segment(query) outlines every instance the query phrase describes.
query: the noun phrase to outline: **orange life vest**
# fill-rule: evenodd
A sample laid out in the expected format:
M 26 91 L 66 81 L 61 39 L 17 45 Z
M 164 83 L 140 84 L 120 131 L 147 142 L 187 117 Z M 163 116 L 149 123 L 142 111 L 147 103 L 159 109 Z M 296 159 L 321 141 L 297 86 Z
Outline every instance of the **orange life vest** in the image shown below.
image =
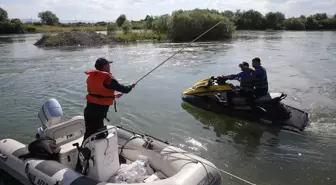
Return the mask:
M 109 106 L 113 104 L 114 102 L 115 95 L 115 91 L 111 89 L 108 89 L 104 87 L 104 82 L 113 78 L 112 74 L 103 71 L 95 70 L 90 70 L 85 72 L 88 76 L 87 81 L 86 79 L 88 93 L 86 97 L 87 101 L 93 103 L 101 105 L 105 105 Z

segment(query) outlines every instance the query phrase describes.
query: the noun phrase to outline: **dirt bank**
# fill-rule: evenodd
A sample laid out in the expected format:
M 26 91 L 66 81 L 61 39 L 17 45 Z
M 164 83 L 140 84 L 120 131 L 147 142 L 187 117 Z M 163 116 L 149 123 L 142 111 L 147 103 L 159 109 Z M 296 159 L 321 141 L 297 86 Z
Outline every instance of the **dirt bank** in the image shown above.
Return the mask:
M 115 43 L 124 42 L 123 40 L 116 38 L 112 37 L 108 38 L 106 35 L 94 32 L 75 31 L 73 32 L 65 32 L 59 33 L 55 35 L 43 35 L 42 38 L 37 41 L 34 45 L 41 47 L 50 47 L 69 46 L 96 46 L 111 43 Z

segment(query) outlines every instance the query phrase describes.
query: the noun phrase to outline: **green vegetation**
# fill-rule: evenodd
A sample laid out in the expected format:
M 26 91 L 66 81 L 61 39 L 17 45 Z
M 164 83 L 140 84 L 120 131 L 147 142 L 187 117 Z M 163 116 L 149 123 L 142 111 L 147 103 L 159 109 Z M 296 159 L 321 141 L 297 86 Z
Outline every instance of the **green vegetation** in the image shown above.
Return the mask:
M 42 24 L 51 25 L 55 25 L 59 23 L 59 19 L 55 14 L 50 11 L 43 11 L 45 12 L 40 12 L 38 15 L 38 16 L 41 20 Z
M 0 21 L 7 21 L 8 19 L 8 15 L 7 11 L 6 11 L 0 7 Z
M 120 27 L 121 27 L 126 20 L 127 20 L 126 15 L 123 14 L 121 15 L 117 18 L 116 22 L 119 28 Z
M 159 41 L 164 40 L 168 40 L 167 36 L 164 34 L 159 34 L 151 32 L 134 32 L 132 33 L 125 34 L 123 33 L 117 34 L 114 36 L 113 37 L 118 39 L 119 40 L 123 42 L 129 42 L 143 40 L 157 40 Z
M 71 32 L 61 32 L 57 34 L 46 34 L 41 37 L 34 45 L 41 47 L 51 47 L 74 46 L 79 46 L 81 47 L 102 45 L 112 43 L 117 43 L 134 42 L 140 40 L 157 40 L 159 41 L 168 39 L 164 34 L 158 34 L 151 32 L 145 32 L 129 33 L 125 34 L 121 32 L 114 35 L 110 35 L 100 34 L 96 32 L 92 31 L 73 31 Z
M 20 33 L 29 32 L 29 31 L 32 32 L 36 31 L 35 29 L 28 25 L 24 25 L 21 21 L 20 19 L 13 19 L 9 20 L 7 11 L 6 11 L 0 7 L 0 34 Z
M 52 26 L 46 25 L 36 26 L 33 24 L 28 24 L 31 26 L 35 28 L 37 33 L 45 33 L 60 32 L 79 31 L 106 31 L 107 27 L 105 26 L 98 26 L 93 24 L 91 25 L 70 25 L 69 27 L 69 24 L 60 24 L 56 26 Z
M 132 31 L 132 26 L 131 22 L 130 22 L 127 20 L 125 20 L 121 26 L 122 29 L 124 34 L 126 34 L 130 33 L 131 29 Z
M 116 32 L 118 29 L 118 25 L 115 23 L 111 23 L 107 25 L 107 34 L 110 34 Z
M 217 11 L 213 10 L 206 10 L 194 9 L 196 10 L 186 11 L 181 10 L 173 12 L 171 18 L 169 15 L 165 15 L 157 25 L 160 25 L 159 30 L 161 32 L 167 32 L 170 38 L 175 41 L 190 41 L 194 39 L 200 35 L 220 21 L 222 21 L 222 24 L 220 24 L 214 28 L 198 40 L 218 40 L 227 38 L 231 36 L 235 28 L 232 22 L 226 17 L 221 14 Z M 155 28 L 157 24 L 154 24 L 154 28 Z M 163 24 L 165 26 L 160 26 Z
M 116 38 L 130 40 L 139 40 L 152 38 L 159 39 L 163 38 L 175 41 L 189 41 L 195 38 L 208 29 L 220 21 L 224 23 L 219 25 L 201 38 L 200 40 L 219 40 L 231 37 L 232 33 L 236 30 L 336 30 L 336 14 L 332 17 L 328 17 L 326 13 L 317 13 L 308 17 L 304 16 L 286 18 L 284 14 L 280 12 L 269 12 L 264 15 L 258 11 L 252 10 L 242 11 L 238 10 L 234 12 L 229 10 L 223 11 L 205 9 L 183 10 L 178 10 L 171 13 L 158 16 L 152 16 L 148 15 L 143 19 L 136 21 L 128 20 L 126 15 L 122 14 L 117 18 L 115 22 L 107 22 L 85 23 L 81 22 L 64 24 L 59 23 L 59 19 L 52 11 L 44 11 L 39 13 L 40 22 L 32 23 L 23 23 L 18 19 L 8 19 L 8 15 L 6 11 L 0 7 L 0 34 L 18 33 L 55 32 L 90 31 L 107 31 L 109 36 L 115 36 Z M 145 32 L 138 33 L 137 30 L 144 30 Z
M 125 40 L 144 40 L 153 39 L 157 40 L 168 39 L 174 41 L 189 41 L 197 37 L 220 21 L 224 23 L 219 25 L 210 31 L 199 40 L 218 40 L 227 38 L 231 36 L 235 29 L 234 23 L 224 16 L 219 12 L 215 10 L 206 10 L 197 9 L 185 11 L 181 10 L 175 11 L 171 15 L 167 14 L 159 16 L 146 16 L 145 20 L 141 20 L 140 22 L 132 22 L 139 27 L 145 30 L 145 33 L 137 33 L 131 30 L 135 27 L 127 18 L 124 14 L 120 15 L 116 21 L 117 26 L 122 29 L 124 35 L 116 34 L 116 28 L 114 32 L 110 31 L 109 30 L 109 34 L 113 35 L 120 39 Z M 146 32 L 151 31 L 150 33 Z

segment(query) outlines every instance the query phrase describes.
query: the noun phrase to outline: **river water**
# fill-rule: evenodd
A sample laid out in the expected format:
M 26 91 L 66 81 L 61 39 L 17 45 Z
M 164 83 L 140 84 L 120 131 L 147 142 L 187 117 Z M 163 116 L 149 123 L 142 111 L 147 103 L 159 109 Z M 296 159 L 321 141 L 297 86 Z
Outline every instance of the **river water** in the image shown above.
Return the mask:
M 259 185 L 299 185 L 336 184 L 336 32 L 261 32 L 239 31 L 236 38 L 226 42 L 196 43 L 186 49 L 141 81 L 134 90 L 117 101 L 117 112 L 111 107 L 108 115 L 112 124 L 121 125 L 139 132 L 145 132 L 168 141 L 186 150 L 194 152 L 216 164 L 220 168 Z M 136 80 L 174 53 L 185 44 L 157 43 L 148 43 L 120 45 L 112 45 L 92 48 L 62 49 L 39 49 L 32 44 L 41 36 L 40 34 L 0 36 L 0 81 L 1 93 L 0 132 L 1 138 L 13 138 L 27 144 L 33 140 L 36 130 L 40 125 L 37 115 L 44 101 L 50 98 L 56 98 L 63 107 L 64 115 L 69 118 L 76 115 L 82 115 L 85 104 L 86 87 L 84 71 L 93 69 L 94 61 L 99 57 L 103 56 L 115 61 L 111 69 L 115 77 L 122 83 L 128 84 Z M 201 79 L 214 75 L 234 73 L 239 72 L 238 63 L 245 61 L 251 63 L 251 59 L 257 56 L 261 58 L 263 66 L 267 69 L 271 91 L 282 91 L 289 95 L 283 102 L 310 112 L 310 124 L 302 135 L 294 134 L 283 131 L 279 132 L 258 124 L 215 114 L 182 103 L 181 97 L 182 91 Z M 223 184 L 239 185 L 245 183 L 223 174 Z

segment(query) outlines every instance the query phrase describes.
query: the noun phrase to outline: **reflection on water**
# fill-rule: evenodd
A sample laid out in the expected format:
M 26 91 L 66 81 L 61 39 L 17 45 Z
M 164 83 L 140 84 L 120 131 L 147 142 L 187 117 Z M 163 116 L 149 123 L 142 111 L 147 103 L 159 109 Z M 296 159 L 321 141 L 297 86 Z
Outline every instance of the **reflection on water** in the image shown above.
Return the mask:
M 242 120 L 214 113 L 200 109 L 191 105 L 187 103 L 183 102 L 181 105 L 181 107 L 204 125 L 203 129 L 210 129 L 212 128 L 216 135 L 216 142 L 232 142 L 239 146 L 242 146 L 246 148 L 257 148 L 261 144 L 261 140 L 264 134 L 267 133 L 275 137 L 268 138 L 263 144 L 270 146 L 276 146 L 279 140 L 278 140 L 277 136 L 281 130 L 276 128 L 271 128 L 267 126 L 263 126 L 257 123 L 246 122 Z

